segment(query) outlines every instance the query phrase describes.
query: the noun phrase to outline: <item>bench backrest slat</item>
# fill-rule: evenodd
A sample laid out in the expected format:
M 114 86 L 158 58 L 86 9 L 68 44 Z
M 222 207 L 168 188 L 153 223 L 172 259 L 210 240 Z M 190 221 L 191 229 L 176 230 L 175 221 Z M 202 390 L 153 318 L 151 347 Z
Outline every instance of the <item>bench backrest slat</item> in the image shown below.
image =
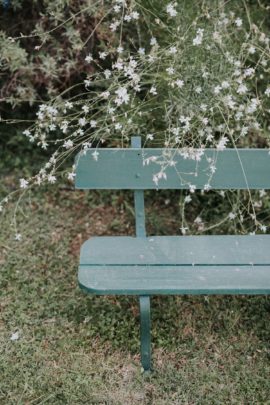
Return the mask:
M 185 151 L 174 149 L 153 149 L 147 148 L 139 149 L 134 147 L 129 149 L 103 149 L 89 150 L 85 153 L 80 153 L 76 159 L 76 170 L 75 187 L 81 189 L 129 189 L 134 190 L 157 189 L 188 189 L 191 183 L 198 189 L 202 189 L 209 183 L 212 189 L 270 189 L 270 155 L 267 149 L 227 149 L 220 151 L 213 149 L 205 149 L 199 161 L 200 150 L 195 150 L 194 159 L 186 158 Z M 166 174 L 155 183 L 152 178 L 162 171 Z M 99 154 L 93 156 L 93 151 Z

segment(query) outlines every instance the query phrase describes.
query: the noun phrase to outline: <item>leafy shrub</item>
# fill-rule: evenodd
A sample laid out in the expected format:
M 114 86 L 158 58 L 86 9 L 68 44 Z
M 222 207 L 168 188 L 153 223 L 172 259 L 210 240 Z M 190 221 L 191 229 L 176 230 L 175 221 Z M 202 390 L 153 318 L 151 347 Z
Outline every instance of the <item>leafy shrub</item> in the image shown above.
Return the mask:
M 27 190 L 31 185 L 56 182 L 59 167 L 73 152 L 93 149 L 93 159 L 98 159 L 97 145 L 129 145 L 131 135 L 138 133 L 143 136 L 144 144 L 179 148 L 186 158 L 200 160 L 206 146 L 222 150 L 228 146 L 235 147 L 259 144 L 267 148 L 269 144 L 268 130 L 270 99 L 270 86 L 267 80 L 270 58 L 270 38 L 266 27 L 269 20 L 269 8 L 266 3 L 258 2 L 209 0 L 196 2 L 184 1 L 162 3 L 157 0 L 140 0 L 136 1 L 114 0 L 115 1 L 91 2 L 42 3 L 42 7 L 46 7 L 46 15 L 42 15 L 31 34 L 20 39 L 9 39 L 3 34 L 2 43 L 6 42 L 7 49 L 4 54 L 19 53 L 11 60 L 4 56 L 3 68 L 10 73 L 17 72 L 17 64 L 38 63 L 38 76 L 33 75 L 33 64 L 21 68 L 22 77 L 26 80 L 29 67 L 29 80 L 39 80 L 49 101 L 41 103 L 37 111 L 37 119 L 24 132 L 25 137 L 45 151 L 50 145 L 54 147 L 54 151 L 45 166 L 34 176 L 20 181 L 21 188 Z M 246 209 L 239 209 L 239 204 L 233 203 L 233 209 L 225 218 L 232 220 L 238 219 L 241 231 L 244 215 L 249 224 L 251 218 L 256 229 L 267 230 L 255 214 L 254 205 L 247 203 Z M 166 177 L 167 157 L 160 162 L 153 180 L 158 185 L 159 178 Z M 20 47 L 21 42 L 30 40 L 32 52 L 25 54 Z M 204 191 L 209 191 L 211 176 L 215 170 L 215 163 L 210 161 L 210 177 Z M 66 175 L 71 181 L 74 177 L 74 168 Z M 92 22 L 91 29 L 86 29 L 87 18 Z M 74 71 L 73 86 L 67 87 Z M 6 102 L 17 103 L 11 97 L 7 97 Z M 61 77 L 69 78 L 63 87 Z M 195 191 L 194 186 L 189 183 L 191 195 Z M 185 198 L 185 204 L 192 199 L 190 195 Z M 95 37 L 96 45 L 90 42 Z M 34 42 L 37 54 L 33 53 Z M 183 220 L 182 231 L 186 228 Z

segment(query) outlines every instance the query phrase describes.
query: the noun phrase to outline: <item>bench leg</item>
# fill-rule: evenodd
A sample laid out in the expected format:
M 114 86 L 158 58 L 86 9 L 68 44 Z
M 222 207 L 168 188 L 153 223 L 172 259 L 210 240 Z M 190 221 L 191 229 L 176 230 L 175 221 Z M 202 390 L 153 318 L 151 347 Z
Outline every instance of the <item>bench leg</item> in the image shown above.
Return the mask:
M 140 306 L 140 328 L 141 350 L 141 361 L 144 371 L 151 371 L 151 330 L 150 307 L 150 296 L 139 296 Z

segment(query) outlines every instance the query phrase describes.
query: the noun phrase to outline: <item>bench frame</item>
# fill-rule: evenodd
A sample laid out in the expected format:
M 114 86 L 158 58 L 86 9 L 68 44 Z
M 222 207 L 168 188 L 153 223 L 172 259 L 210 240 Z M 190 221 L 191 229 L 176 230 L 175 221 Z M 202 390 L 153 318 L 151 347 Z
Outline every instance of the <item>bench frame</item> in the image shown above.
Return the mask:
M 150 296 L 139 296 L 140 310 L 140 329 L 141 351 L 141 361 L 144 371 L 151 371 L 151 321 Z M 145 237 L 146 235 L 145 219 L 144 196 L 144 190 L 134 190 L 135 213 L 136 235 L 138 237 Z M 132 137 L 131 144 L 132 148 L 141 148 L 141 137 Z
M 92 158 L 83 159 L 81 164 L 77 159 L 78 168 L 78 176 L 76 175 L 76 188 L 85 189 L 130 189 L 134 191 L 136 238 L 146 238 L 144 195 L 144 189 L 188 189 L 187 184 L 181 183 L 173 176 L 164 181 L 157 187 L 153 184 L 151 174 L 148 166 L 141 167 L 141 136 L 133 136 L 131 140 L 131 149 L 128 153 L 121 151 L 123 159 L 117 160 L 114 156 L 112 161 L 109 156 L 117 150 L 100 149 L 103 160 L 96 166 Z M 219 169 L 212 180 L 213 188 L 258 189 L 270 189 L 270 182 L 268 174 L 270 170 L 270 158 L 267 150 L 232 150 L 223 150 L 217 163 Z M 120 290 L 113 289 L 111 293 L 139 295 L 140 320 L 141 362 L 144 371 L 151 371 L 151 320 L 150 299 L 155 290 L 147 289 L 143 291 L 137 290 L 132 293 L 125 287 Z M 215 289 L 208 292 L 218 294 L 230 293 L 237 294 L 270 294 L 270 261 L 267 255 L 267 261 L 262 260 L 256 264 L 265 268 L 267 272 L 267 285 L 262 284 L 256 286 L 252 284 L 251 288 L 234 288 L 226 292 L 226 289 Z M 206 160 L 201 164 L 204 169 L 200 171 L 195 180 L 198 189 L 202 189 L 205 182 L 205 165 Z M 80 287 L 93 294 L 109 294 L 108 284 L 105 289 L 95 291 L 95 288 L 87 288 L 87 283 L 79 282 Z M 181 163 L 184 167 L 186 172 L 192 171 L 190 163 L 182 158 Z M 108 177 L 108 171 L 116 160 L 116 170 L 113 176 Z M 250 265 L 253 269 L 253 263 L 247 263 L 241 259 L 239 265 L 243 270 Z M 227 264 L 221 263 L 216 265 L 225 265 L 237 266 L 236 261 Z M 84 257 L 82 266 L 88 266 L 88 259 Z M 163 290 L 158 289 L 160 294 L 174 293 Z M 206 264 L 210 266 L 215 264 L 210 261 L 198 266 Z M 193 294 L 205 294 L 200 289 Z M 186 289 L 181 294 L 193 293 Z M 98 176 L 88 176 L 94 171 Z M 133 156 L 133 160 L 128 160 L 128 155 Z M 217 151 L 209 149 L 211 155 Z M 102 259 L 102 250 L 98 254 Z M 148 149 L 152 154 L 154 149 Z M 140 172 L 147 175 L 142 177 Z M 255 158 L 250 160 L 251 156 Z

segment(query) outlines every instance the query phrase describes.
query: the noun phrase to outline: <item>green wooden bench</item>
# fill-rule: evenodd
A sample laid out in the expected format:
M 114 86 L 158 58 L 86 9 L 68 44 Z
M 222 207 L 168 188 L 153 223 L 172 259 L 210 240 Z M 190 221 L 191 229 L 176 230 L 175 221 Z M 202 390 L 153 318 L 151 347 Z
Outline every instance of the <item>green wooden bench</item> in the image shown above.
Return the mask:
M 141 336 L 141 359 L 144 370 L 151 370 L 150 329 L 150 296 L 162 294 L 270 294 L 270 235 L 216 236 L 161 236 L 147 237 L 145 228 L 144 189 L 188 189 L 190 184 L 195 185 L 197 189 L 203 189 L 209 178 L 209 163 L 214 162 L 216 169 L 212 176 L 210 184 L 212 189 L 270 189 L 270 157 L 268 150 L 250 149 L 226 149 L 222 151 L 207 148 L 200 161 L 187 159 L 175 149 L 167 151 L 165 157 L 168 161 L 166 172 L 167 178 L 162 177 L 156 185 L 153 181 L 153 176 L 160 170 L 157 163 L 145 164 L 155 156 L 164 158 L 164 149 L 141 149 L 140 137 L 133 137 L 131 149 L 97 149 L 94 155 L 92 150 L 79 154 L 76 159 L 76 189 L 130 189 L 135 191 L 136 237 L 94 237 L 82 244 L 78 277 L 80 287 L 90 294 L 105 295 L 139 295 Z

